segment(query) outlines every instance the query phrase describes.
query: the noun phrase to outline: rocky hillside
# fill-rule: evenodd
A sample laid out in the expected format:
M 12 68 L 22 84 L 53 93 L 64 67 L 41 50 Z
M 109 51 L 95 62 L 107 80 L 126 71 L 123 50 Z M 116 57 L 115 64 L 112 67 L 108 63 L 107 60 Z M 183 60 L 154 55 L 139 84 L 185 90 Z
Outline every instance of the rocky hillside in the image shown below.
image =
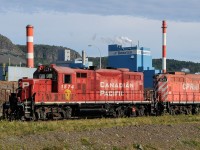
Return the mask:
M 25 58 L 25 55 L 19 47 L 12 43 L 12 41 L 6 37 L 0 34 L 0 64 L 5 63 L 9 64 L 7 63 L 11 62 L 9 63 L 16 65 L 22 63 L 22 64 L 25 63 L 25 59 L 22 58 Z
M 25 54 L 20 50 L 18 46 L 14 45 L 11 40 L 4 36 L 0 34 L 0 52 L 2 55 L 2 53 L 4 54 L 8 54 L 21 56 Z

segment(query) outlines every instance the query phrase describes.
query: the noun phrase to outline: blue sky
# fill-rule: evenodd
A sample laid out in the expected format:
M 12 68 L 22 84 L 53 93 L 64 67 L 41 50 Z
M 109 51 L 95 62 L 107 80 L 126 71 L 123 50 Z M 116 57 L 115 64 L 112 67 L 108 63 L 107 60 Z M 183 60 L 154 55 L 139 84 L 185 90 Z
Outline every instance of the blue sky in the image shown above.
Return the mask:
M 167 58 L 174 59 L 198 62 L 200 62 L 199 48 L 200 34 L 200 0 L 170 0 L 166 1 L 158 0 L 103 0 L 96 1 L 92 0 L 36 0 L 32 1 L 22 0 L 14 0 L 10 1 L 6 0 L 0 0 L 0 16 L 1 20 L 0 27 L 0 34 L 4 35 L 11 39 L 14 44 L 26 44 L 25 26 L 29 24 L 33 25 L 35 33 L 34 40 L 34 44 L 46 44 L 60 46 L 66 46 L 80 52 L 85 49 L 87 56 L 100 56 L 97 47 L 101 50 L 102 56 L 107 56 L 108 52 L 107 48 L 109 44 L 117 43 L 127 47 L 138 43 L 142 46 L 150 48 L 152 53 L 152 58 L 160 58 L 162 54 L 162 34 L 161 30 L 162 20 L 166 20 L 168 25 L 167 32 Z M 88 47 L 88 45 L 96 45 L 93 47 Z

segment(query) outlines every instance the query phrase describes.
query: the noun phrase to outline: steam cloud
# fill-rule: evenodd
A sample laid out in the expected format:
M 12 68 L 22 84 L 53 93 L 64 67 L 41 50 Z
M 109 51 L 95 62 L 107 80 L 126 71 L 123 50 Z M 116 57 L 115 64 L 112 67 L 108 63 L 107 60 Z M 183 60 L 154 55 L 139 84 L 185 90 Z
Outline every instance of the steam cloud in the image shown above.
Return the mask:
M 115 42 L 121 44 L 132 43 L 132 40 L 127 37 L 122 36 L 120 37 L 116 37 L 115 41 L 117 41 Z
M 124 36 L 120 36 L 118 37 L 112 38 L 108 38 L 102 37 L 101 39 L 103 43 L 110 44 L 118 44 L 122 45 L 127 44 L 132 44 L 133 40 L 132 40 L 129 38 Z

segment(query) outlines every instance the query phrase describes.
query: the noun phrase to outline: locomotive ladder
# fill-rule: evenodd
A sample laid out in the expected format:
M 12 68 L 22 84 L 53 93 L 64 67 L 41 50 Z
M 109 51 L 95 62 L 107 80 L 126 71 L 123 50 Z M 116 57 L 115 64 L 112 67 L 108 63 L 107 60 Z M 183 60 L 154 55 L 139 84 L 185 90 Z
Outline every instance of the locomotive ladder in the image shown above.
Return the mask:
M 31 119 L 32 115 L 32 101 L 28 98 L 25 97 L 24 106 L 24 114 L 25 118 Z M 25 96 L 26 94 L 26 89 L 25 91 Z
M 26 118 L 30 118 L 31 116 L 31 102 L 26 99 L 26 101 L 24 103 L 24 110 L 25 116 Z

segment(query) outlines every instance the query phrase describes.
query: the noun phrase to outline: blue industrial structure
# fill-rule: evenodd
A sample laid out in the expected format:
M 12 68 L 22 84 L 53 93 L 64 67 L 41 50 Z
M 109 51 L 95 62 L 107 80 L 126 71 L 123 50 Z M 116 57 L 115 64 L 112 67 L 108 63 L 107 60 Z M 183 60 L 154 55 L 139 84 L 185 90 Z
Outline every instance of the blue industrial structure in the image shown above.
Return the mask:
M 151 52 L 149 48 L 147 48 L 136 46 L 126 47 L 122 47 L 122 45 L 113 44 L 108 46 L 108 65 L 109 67 L 120 68 L 129 68 L 131 71 L 135 71 L 144 72 L 144 84 L 145 88 L 152 88 L 153 86 L 153 75 L 160 73 L 160 70 L 155 70 L 153 66 L 152 68 L 152 59 Z

